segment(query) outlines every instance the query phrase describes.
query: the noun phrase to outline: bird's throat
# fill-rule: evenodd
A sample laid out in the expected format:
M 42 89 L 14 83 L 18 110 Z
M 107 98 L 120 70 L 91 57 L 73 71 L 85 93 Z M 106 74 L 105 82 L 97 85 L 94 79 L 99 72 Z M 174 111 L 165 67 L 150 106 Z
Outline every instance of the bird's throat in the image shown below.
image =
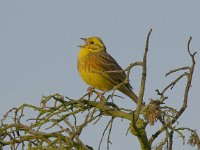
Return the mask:
M 82 47 L 79 52 L 78 56 L 78 60 L 82 60 L 87 59 L 87 57 L 90 52 L 90 51 L 83 47 Z

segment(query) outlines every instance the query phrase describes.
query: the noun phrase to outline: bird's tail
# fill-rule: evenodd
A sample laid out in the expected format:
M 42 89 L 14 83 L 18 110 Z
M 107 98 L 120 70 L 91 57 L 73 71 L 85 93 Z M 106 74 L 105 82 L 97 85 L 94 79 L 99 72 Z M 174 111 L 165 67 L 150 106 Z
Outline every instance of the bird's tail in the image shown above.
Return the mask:
M 120 91 L 129 97 L 137 104 L 138 102 L 138 96 L 134 93 L 130 87 L 125 85 L 125 86 L 122 87 L 118 90 Z
M 131 90 L 130 89 L 130 93 L 126 96 L 129 96 L 137 105 L 138 102 L 138 98 L 136 94 Z

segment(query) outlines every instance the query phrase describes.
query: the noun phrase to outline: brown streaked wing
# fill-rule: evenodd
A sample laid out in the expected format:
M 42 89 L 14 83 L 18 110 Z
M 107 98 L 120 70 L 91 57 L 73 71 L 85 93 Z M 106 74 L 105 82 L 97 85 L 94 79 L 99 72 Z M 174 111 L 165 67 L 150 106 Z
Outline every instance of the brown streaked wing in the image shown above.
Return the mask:
M 126 74 L 124 72 L 120 72 L 104 73 L 107 71 L 111 71 L 122 70 L 122 69 L 112 56 L 111 57 L 108 53 L 102 52 L 101 53 L 97 53 L 91 54 L 89 58 L 88 57 L 90 64 L 90 71 L 97 72 L 101 73 L 104 77 L 115 85 L 116 85 L 124 81 L 126 77 Z M 129 84 L 128 85 L 129 87 Z

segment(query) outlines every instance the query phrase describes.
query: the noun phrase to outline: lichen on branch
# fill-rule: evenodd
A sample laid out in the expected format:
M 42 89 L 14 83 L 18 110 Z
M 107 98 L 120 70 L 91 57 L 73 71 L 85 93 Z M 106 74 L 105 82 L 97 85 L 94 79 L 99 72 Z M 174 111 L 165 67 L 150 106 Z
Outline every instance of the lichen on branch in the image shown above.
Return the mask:
M 107 97 L 94 89 L 78 99 L 69 98 L 59 94 L 54 94 L 47 96 L 43 96 L 41 101 L 40 106 L 36 106 L 28 104 L 24 104 L 16 108 L 13 108 L 6 113 L 1 120 L 0 129 L 0 149 L 7 146 L 12 150 L 23 149 L 49 149 L 53 150 L 57 149 L 78 150 L 92 150 L 94 145 L 90 146 L 93 143 L 84 143 L 80 137 L 89 124 L 95 126 L 103 118 L 108 117 L 109 121 L 105 123 L 105 127 L 102 130 L 101 138 L 98 149 L 100 150 L 102 146 L 102 141 L 106 139 L 107 150 L 109 150 L 112 142 L 111 136 L 113 126 L 115 126 L 115 119 L 123 119 L 129 122 L 128 134 L 129 132 L 134 136 L 136 136 L 140 144 L 142 150 L 151 150 L 154 146 L 157 150 L 165 148 L 171 150 L 175 142 L 173 138 L 175 134 L 179 135 L 185 142 L 185 137 L 184 132 L 187 131 L 191 134 L 187 143 L 200 149 L 200 139 L 196 131 L 187 127 L 179 127 L 178 125 L 174 125 L 187 108 L 189 99 L 188 96 L 191 86 L 194 71 L 196 62 L 195 59 L 196 52 L 192 53 L 190 47 L 192 37 L 189 38 L 187 48 L 191 61 L 191 65 L 176 68 L 171 70 L 166 73 L 166 77 L 172 74 L 175 74 L 182 71 L 183 73 L 170 82 L 163 90 L 156 90 L 157 94 L 159 98 L 149 98 L 150 101 L 144 99 L 147 76 L 147 70 L 148 66 L 147 55 L 149 51 L 149 44 L 152 28 L 148 33 L 144 50 L 142 61 L 133 62 L 128 67 L 123 70 L 127 75 L 126 80 L 113 88 L 113 92 L 109 95 Z M 115 94 L 115 90 L 122 85 L 129 82 L 130 73 L 134 68 L 139 66 L 142 69 L 141 74 L 140 90 L 138 95 L 139 99 L 135 109 L 130 109 L 118 106 L 115 102 L 116 97 L 121 98 Z M 186 78 L 186 84 L 183 96 L 181 108 L 175 108 L 167 105 L 168 98 L 165 91 L 171 91 L 178 82 L 182 82 L 182 78 Z M 161 123 L 161 127 L 148 138 L 148 133 L 147 126 L 153 126 Z M 160 134 L 164 135 L 164 139 L 159 139 Z M 135 105 L 134 101 L 131 102 Z M 160 142 L 155 142 L 155 140 Z

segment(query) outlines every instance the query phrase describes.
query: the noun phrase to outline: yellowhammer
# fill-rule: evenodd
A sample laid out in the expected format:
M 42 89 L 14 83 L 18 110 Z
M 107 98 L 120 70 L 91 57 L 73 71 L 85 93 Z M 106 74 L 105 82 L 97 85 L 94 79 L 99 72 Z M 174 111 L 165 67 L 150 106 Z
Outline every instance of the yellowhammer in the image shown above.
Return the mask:
M 80 51 L 78 55 L 78 60 L 77 65 L 79 73 L 82 78 L 85 82 L 93 87 L 102 91 L 108 91 L 112 89 L 119 84 L 125 80 L 126 76 L 126 75 L 122 70 L 122 69 L 115 60 L 114 58 L 107 53 L 106 48 L 103 42 L 100 38 L 96 37 L 92 36 L 94 37 L 86 38 L 82 38 L 80 39 L 84 40 L 85 44 L 80 46 L 81 47 Z M 137 103 L 138 99 L 138 97 L 133 93 L 131 85 L 128 83 L 129 84 L 124 84 L 117 89 L 128 96 Z

